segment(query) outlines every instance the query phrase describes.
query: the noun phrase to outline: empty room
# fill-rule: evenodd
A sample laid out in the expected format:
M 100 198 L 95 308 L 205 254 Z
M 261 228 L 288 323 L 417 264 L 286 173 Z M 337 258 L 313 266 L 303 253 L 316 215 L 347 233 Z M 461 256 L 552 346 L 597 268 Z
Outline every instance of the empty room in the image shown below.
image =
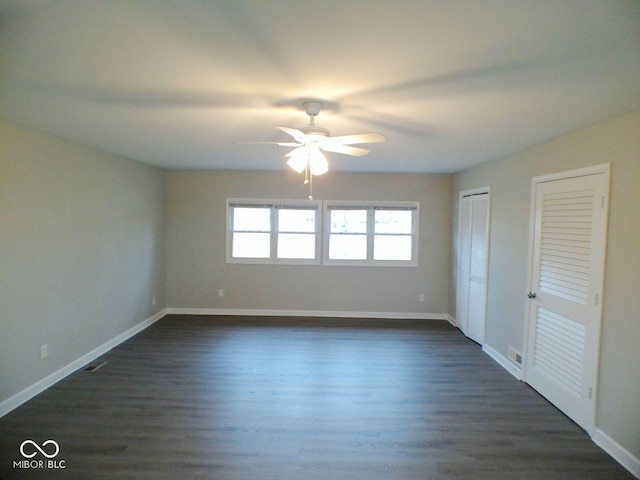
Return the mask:
M 640 2 L 636 0 L 483 1 L 283 0 L 4 0 L 0 10 L 0 479 L 480 479 L 640 479 Z

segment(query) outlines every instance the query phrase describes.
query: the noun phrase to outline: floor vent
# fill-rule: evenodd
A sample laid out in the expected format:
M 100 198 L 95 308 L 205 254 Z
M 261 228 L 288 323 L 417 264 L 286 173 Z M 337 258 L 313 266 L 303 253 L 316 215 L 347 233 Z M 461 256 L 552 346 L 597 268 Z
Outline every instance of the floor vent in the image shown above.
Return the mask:
M 107 362 L 108 361 L 104 361 L 102 362 L 90 365 L 85 368 L 84 367 L 84 371 L 93 372 L 95 371 L 106 364 Z
M 522 354 L 510 346 L 509 349 L 509 359 L 516 363 L 520 365 L 522 364 Z

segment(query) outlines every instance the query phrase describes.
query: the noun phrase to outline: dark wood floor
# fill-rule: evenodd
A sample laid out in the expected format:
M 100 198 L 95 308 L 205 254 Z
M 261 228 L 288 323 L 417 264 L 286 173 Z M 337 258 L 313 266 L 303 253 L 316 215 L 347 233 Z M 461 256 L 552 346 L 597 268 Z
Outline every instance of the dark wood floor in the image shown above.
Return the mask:
M 282 479 L 286 480 L 323 479 L 482 479 L 539 480 L 568 479 L 630 479 L 634 478 L 599 448 L 576 425 L 526 385 L 513 378 L 457 330 L 443 322 L 307 319 L 293 318 L 209 317 L 169 316 L 100 358 L 108 363 L 93 372 L 80 370 L 0 420 L 0 478 L 7 479 Z M 61 448 L 56 460 L 65 461 L 65 470 L 13 469 L 13 461 L 23 460 L 18 447 L 27 438 L 40 443 L 53 438 Z

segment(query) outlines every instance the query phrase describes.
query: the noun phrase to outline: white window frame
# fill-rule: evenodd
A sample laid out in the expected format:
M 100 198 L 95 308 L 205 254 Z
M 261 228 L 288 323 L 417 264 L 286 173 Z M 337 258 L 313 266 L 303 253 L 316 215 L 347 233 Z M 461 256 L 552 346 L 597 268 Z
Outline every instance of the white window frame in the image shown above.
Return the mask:
M 243 264 L 302 265 L 320 265 L 322 260 L 321 250 L 322 232 L 322 202 L 315 200 L 286 200 L 235 198 L 227 198 L 226 207 L 226 263 Z M 233 209 L 235 207 L 252 207 L 267 208 L 271 209 L 270 224 L 270 258 L 244 257 L 233 257 L 232 247 L 233 243 Z M 277 258 L 278 234 L 278 217 L 277 213 L 279 209 L 297 209 L 312 209 L 316 211 L 315 222 L 315 253 L 313 259 L 303 259 Z
M 411 267 L 418 267 L 419 202 L 411 201 L 325 201 L 323 215 L 324 219 L 323 240 L 323 264 L 329 266 L 366 266 Z M 412 246 L 411 260 L 373 260 L 375 234 L 374 230 L 375 224 L 375 210 L 396 209 L 413 211 L 411 236 Z M 367 210 L 367 227 L 366 231 L 367 247 L 366 259 L 361 260 L 329 259 L 329 250 L 331 231 L 331 218 L 330 209 L 347 209 L 349 208 Z

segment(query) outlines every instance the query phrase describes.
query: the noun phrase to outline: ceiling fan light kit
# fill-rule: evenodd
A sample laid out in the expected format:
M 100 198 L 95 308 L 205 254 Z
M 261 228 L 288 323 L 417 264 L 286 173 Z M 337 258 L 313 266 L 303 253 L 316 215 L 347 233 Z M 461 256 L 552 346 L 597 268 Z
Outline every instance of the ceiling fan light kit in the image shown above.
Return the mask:
M 296 147 L 284 156 L 288 159 L 287 164 L 298 173 L 305 172 L 305 184 L 309 184 L 309 198 L 312 199 L 312 176 L 325 174 L 328 170 L 328 160 L 321 151 L 337 153 L 353 156 L 361 156 L 370 152 L 363 148 L 349 146 L 355 144 L 382 142 L 386 140 L 382 134 L 375 132 L 332 137 L 327 129 L 315 126 L 315 118 L 319 113 L 322 107 L 322 103 L 318 101 L 307 101 L 302 104 L 306 114 L 310 117 L 309 126 L 297 128 L 282 126 L 275 127 L 294 138 L 295 142 L 248 142 L 255 143 L 275 144 L 281 146 Z
M 287 164 L 298 173 L 302 173 L 307 167 L 312 175 L 322 175 L 328 171 L 328 162 L 325 156 L 320 151 L 318 147 L 312 146 L 297 148 L 285 155 L 285 157 L 289 157 Z

